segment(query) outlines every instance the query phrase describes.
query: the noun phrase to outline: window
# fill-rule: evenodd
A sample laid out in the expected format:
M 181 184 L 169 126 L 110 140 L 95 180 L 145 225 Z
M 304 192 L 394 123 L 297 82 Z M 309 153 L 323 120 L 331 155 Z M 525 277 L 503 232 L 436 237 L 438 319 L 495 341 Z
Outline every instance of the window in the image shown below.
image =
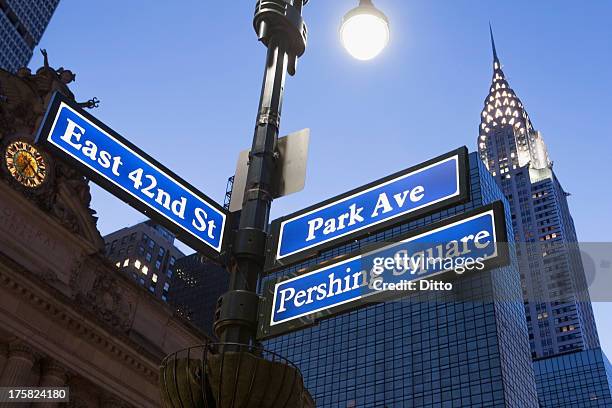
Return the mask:
M 136 232 L 132 233 L 130 236 L 130 240 L 131 242 L 135 241 L 137 233 L 136 235 Z
M 135 265 L 136 269 L 140 269 L 141 265 L 141 264 L 140 260 L 136 260 L 134 263 L 134 267 Z
M 148 244 L 149 248 L 153 249 L 155 246 L 155 242 L 153 240 L 149 240 Z
M 127 248 L 126 254 L 130 254 L 132 253 L 134 248 L 133 245 L 129 245 Z
M 123 267 L 127 267 L 129 264 L 129 258 L 127 260 L 126 258 L 123 264 Z
M 143 246 L 140 245 L 138 248 L 138 254 L 140 255 L 144 255 L 145 251 Z
M 163 247 L 159 247 L 159 251 L 158 255 L 159 257 L 163 257 L 164 253 L 165 253 L 165 249 Z
M 169 260 L 169 265 L 172 266 L 174 265 L 176 260 L 174 256 L 171 256 Z
M 170 278 L 171 278 L 173 274 L 173 270 L 170 268 L 169 268 L 166 273 L 167 277 Z
M 148 268 L 147 266 L 143 266 L 142 269 L 142 273 L 145 275 L 149 274 L 148 273 Z
M 169 283 L 165 282 L 163 288 L 161 297 L 163 301 L 167 301 L 168 296 L 169 292 Z
M 121 263 L 119 262 L 118 263 L 117 261 L 116 266 L 118 269 L 121 265 Z
M 159 260 L 155 262 L 155 267 L 158 271 L 161 267 L 161 263 Z
M 150 262 L 152 258 L 151 253 L 147 252 L 146 257 L 146 261 L 149 262 Z
M 154 293 L 157 285 L 158 278 L 156 274 L 153 274 L 151 283 L 149 287 L 149 290 Z

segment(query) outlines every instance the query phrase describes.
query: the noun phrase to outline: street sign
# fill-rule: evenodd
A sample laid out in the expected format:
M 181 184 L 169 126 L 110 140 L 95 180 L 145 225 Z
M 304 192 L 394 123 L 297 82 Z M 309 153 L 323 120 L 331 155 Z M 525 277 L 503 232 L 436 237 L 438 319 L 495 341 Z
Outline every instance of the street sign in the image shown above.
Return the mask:
M 394 174 L 272 222 L 271 233 L 271 241 L 266 266 L 269 271 L 315 256 L 318 252 L 389 227 L 424 214 L 464 202 L 469 199 L 468 180 L 467 148 L 463 147 L 416 166 Z
M 61 157 L 67 159 L 87 176 L 107 190 L 176 233 L 177 237 L 197 250 L 215 259 L 222 251 L 226 229 L 227 212 L 211 199 L 199 191 L 61 94 L 56 92 L 50 104 L 36 139 L 37 143 L 41 143 Z
M 509 260 L 504 208 L 502 202 L 495 203 L 448 219 L 400 237 L 396 243 L 358 255 L 349 255 L 328 265 L 318 265 L 311 270 L 274 280 L 270 277 L 264 284 L 264 299 L 260 309 L 260 320 L 258 334 L 259 339 L 269 338 L 313 324 L 318 320 L 374 303 L 406 296 L 433 277 L 448 279 L 456 275 L 449 272 L 454 270 L 457 275 L 472 273 L 507 264 Z
M 303 190 L 305 183 L 307 161 L 310 136 L 310 129 L 303 129 L 278 139 L 277 146 L 278 157 L 276 161 L 276 170 L 272 190 L 272 194 L 274 198 L 278 198 L 292 194 Z M 240 211 L 242 207 L 249 163 L 250 149 L 240 152 L 235 173 L 234 181 L 230 201 L 229 212 L 235 212 Z

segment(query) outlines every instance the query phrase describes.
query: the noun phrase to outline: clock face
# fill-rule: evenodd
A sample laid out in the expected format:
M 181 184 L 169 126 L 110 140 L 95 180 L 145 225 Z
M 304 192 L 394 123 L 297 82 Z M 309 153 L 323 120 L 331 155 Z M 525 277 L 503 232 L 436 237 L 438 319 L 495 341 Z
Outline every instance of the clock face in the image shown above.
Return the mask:
M 26 187 L 33 188 L 39 187 L 45 180 L 47 175 L 47 165 L 43 156 L 36 148 L 27 142 L 19 141 L 15 141 L 8 145 L 5 152 L 5 159 L 6 165 L 11 175 L 19 182 Z

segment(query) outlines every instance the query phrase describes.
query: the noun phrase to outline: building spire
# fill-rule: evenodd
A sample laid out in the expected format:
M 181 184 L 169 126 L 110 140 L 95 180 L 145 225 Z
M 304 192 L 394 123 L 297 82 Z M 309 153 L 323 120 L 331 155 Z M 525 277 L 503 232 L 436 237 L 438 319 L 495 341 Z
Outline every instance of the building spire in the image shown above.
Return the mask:
M 505 174 L 510 163 L 514 168 L 524 166 L 528 164 L 535 169 L 542 169 L 550 166 L 545 145 L 539 133 L 535 131 L 530 119 L 521 101 L 508 83 L 498 58 L 491 24 L 489 23 L 491 42 L 494 60 L 492 82 L 481 113 L 481 122 L 479 132 L 478 145 L 481 158 L 489 170 L 498 174 Z M 506 133 L 512 140 L 509 156 L 500 161 L 497 153 L 500 149 L 493 137 L 499 131 Z
M 498 56 L 497 54 L 495 42 L 492 29 L 491 23 L 489 21 L 490 35 L 491 43 L 493 52 L 494 62 L 499 62 Z

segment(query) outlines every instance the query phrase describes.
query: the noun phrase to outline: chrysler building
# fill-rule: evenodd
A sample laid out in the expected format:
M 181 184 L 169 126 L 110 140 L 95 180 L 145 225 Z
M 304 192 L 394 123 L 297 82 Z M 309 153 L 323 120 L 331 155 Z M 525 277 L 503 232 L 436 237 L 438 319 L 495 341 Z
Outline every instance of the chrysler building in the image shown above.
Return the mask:
M 598 346 L 598 337 L 587 287 L 587 283 L 577 244 L 577 236 L 568 205 L 566 193 L 557 179 L 541 133 L 536 130 L 522 102 L 510 86 L 502 68 L 491 29 L 491 40 L 493 51 L 493 78 L 481 114 L 478 139 L 478 149 L 480 157 L 503 191 L 510 204 L 521 277 L 531 350 L 533 358 L 546 357 L 566 352 L 593 348 Z

